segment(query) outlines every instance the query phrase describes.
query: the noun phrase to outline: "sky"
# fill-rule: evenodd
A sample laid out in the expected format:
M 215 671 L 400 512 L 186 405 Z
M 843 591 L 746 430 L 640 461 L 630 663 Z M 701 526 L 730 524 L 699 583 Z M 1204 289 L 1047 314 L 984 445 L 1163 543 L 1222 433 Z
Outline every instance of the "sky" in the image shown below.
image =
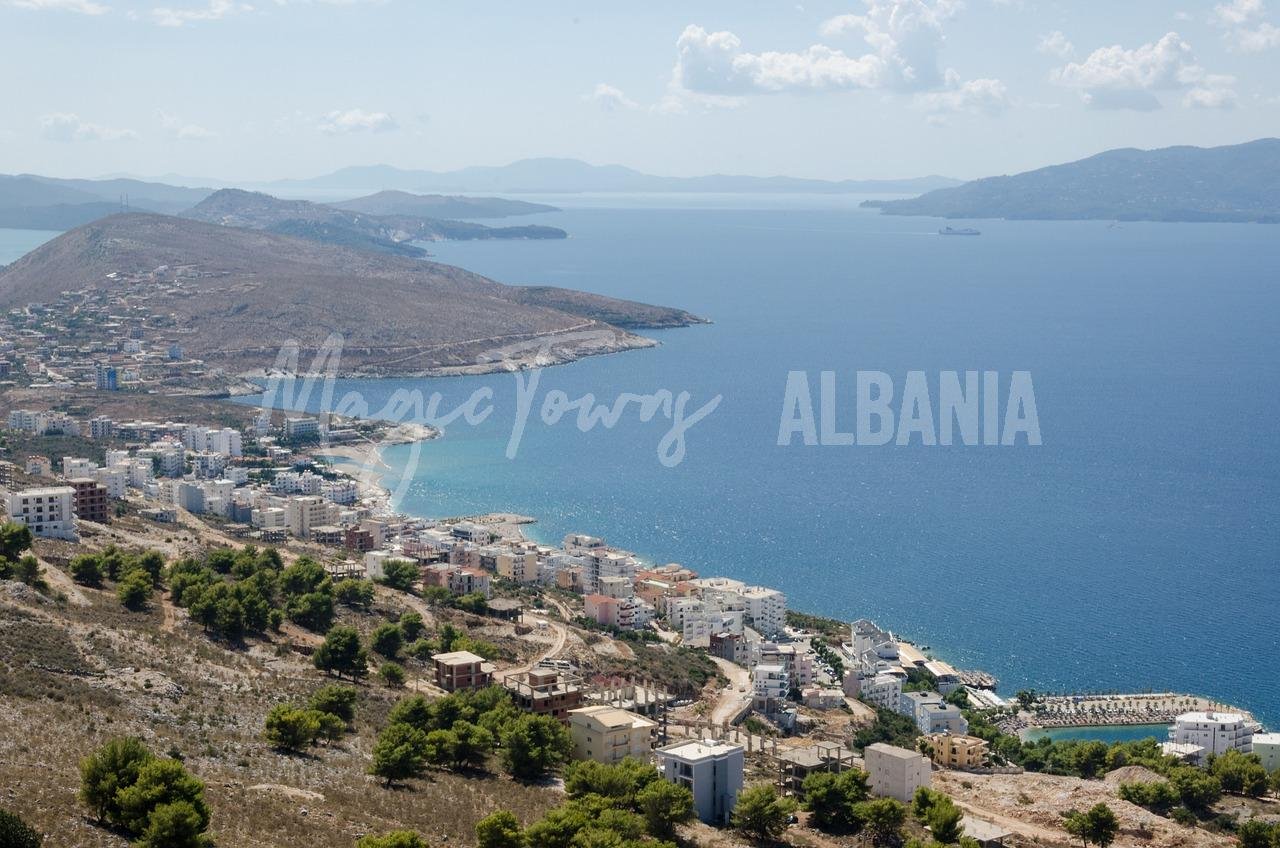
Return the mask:
M 92 177 L 121 173 L 251 181 L 313 176 L 351 165 L 383 164 L 439 170 L 543 156 L 570 157 L 665 175 L 732 173 L 829 178 L 980 177 L 1077 159 L 1108 148 L 1230 144 L 1280 134 L 1280 0 L 1209 2 L 982 0 L 845 0 L 841 2 L 519 2 L 391 0 L 0 0 L 0 172 Z

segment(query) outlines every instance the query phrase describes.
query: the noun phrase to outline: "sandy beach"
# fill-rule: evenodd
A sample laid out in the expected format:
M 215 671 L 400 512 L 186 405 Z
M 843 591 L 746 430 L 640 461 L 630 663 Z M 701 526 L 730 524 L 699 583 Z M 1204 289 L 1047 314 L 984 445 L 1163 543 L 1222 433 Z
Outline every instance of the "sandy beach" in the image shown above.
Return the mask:
M 328 459 L 354 479 L 358 487 L 360 500 L 374 500 L 386 509 L 390 509 L 391 493 L 383 483 L 383 479 L 392 469 L 386 463 L 382 455 L 383 449 L 392 445 L 409 444 L 431 440 L 440 436 L 440 431 L 425 425 L 410 423 L 401 423 L 385 431 L 380 439 L 369 439 L 338 445 L 333 445 L 312 452 L 313 457 Z

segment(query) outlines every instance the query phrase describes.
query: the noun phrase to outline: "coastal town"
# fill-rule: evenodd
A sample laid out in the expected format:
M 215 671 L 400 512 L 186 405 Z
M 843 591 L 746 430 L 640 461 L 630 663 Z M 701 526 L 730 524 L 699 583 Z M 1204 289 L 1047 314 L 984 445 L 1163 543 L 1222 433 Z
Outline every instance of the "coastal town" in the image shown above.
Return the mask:
M 0 379 L 14 379 L 33 389 L 57 389 L 77 386 L 107 391 L 127 390 L 207 393 L 247 387 L 243 381 L 189 354 L 184 343 L 195 331 L 153 304 L 162 297 L 193 301 L 215 295 L 200 288 L 201 280 L 210 275 L 195 266 L 178 267 L 160 266 L 145 272 L 111 272 L 109 288 L 87 288 L 60 292 L 55 299 L 11 309 L 4 316 L 5 329 L 0 340 Z
M 653 764 L 666 779 L 690 790 L 697 819 L 710 828 L 727 828 L 743 787 L 765 781 L 783 797 L 802 796 L 806 777 L 864 771 L 871 796 L 910 804 L 932 786 L 963 799 L 965 832 L 982 845 L 1032 844 L 1044 823 L 1021 819 L 972 788 L 980 778 L 993 793 L 1004 782 L 1036 778 L 1035 741 L 1047 728 L 1152 725 L 1160 761 L 1205 769 L 1230 752 L 1255 757 L 1268 774 L 1280 770 L 1280 734 L 1266 733 L 1248 712 L 1198 696 L 1177 693 L 1000 695 L 996 678 L 981 670 L 959 669 L 869 619 L 838 623 L 789 611 L 785 592 L 673 563 L 653 564 L 596 536 L 573 532 L 554 545 L 527 538 L 531 517 L 497 514 L 434 519 L 398 513 L 382 483 L 381 445 L 433 438 L 431 428 L 235 407 L 237 420 L 117 420 L 84 399 L 110 399 L 119 387 L 99 380 L 106 366 L 98 365 L 95 390 L 76 394 L 79 416 L 54 408 L 13 408 L 6 415 L 0 483 L 5 489 L 6 520 L 29 528 L 39 550 L 101 550 L 103 545 L 144 547 L 180 533 L 202 547 L 271 547 L 319 564 L 331 581 L 398 587 L 410 597 L 432 597 L 492 622 L 477 632 L 501 632 L 516 647 L 505 652 L 466 642 L 423 655 L 421 674 L 409 674 L 408 689 L 438 697 L 499 685 L 524 712 L 553 717 L 568 729 L 574 759 L 616 765 L 628 757 Z M 705 666 L 704 684 L 636 659 L 651 644 Z M 74 455 L 56 455 L 45 447 L 76 448 Z

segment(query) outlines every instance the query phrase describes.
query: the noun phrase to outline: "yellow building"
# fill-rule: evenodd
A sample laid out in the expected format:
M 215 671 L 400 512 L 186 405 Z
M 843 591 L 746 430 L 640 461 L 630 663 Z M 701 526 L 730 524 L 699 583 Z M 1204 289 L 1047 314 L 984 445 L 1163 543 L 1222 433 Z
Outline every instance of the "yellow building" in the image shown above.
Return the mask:
M 600 705 L 570 710 L 568 714 L 569 729 L 573 744 L 574 759 L 588 759 L 607 764 L 613 764 L 629 756 L 644 760 L 650 757 L 656 723 L 639 715 L 613 707 Z
M 942 768 L 962 770 L 980 768 L 985 765 L 988 747 L 986 741 L 976 737 L 943 733 L 936 733 L 924 737 L 928 743 L 933 763 Z
M 498 554 L 495 558 L 495 571 L 501 577 L 520 583 L 535 583 L 538 579 L 538 565 L 536 553 L 505 552 Z

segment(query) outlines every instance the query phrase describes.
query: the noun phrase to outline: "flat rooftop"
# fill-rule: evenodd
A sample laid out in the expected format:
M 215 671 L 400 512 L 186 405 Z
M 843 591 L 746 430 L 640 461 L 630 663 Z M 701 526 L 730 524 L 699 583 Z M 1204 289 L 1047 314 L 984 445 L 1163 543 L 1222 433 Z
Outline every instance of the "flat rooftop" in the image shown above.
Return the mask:
M 723 756 L 731 753 L 745 751 L 741 745 L 723 743 L 710 740 L 703 741 L 689 741 L 679 743 L 658 749 L 657 753 L 661 756 L 669 756 L 688 761 L 695 761 Z
M 864 753 L 869 753 L 873 751 L 879 754 L 905 760 L 923 757 L 923 755 L 915 751 L 883 743 L 874 743 L 866 748 Z
M 1243 714 L 1232 712 L 1197 711 L 1180 714 L 1176 717 L 1178 722 L 1194 722 L 1227 724 L 1245 722 Z
M 656 723 L 640 715 L 615 707 L 603 705 L 589 706 L 568 711 L 571 717 L 576 715 L 592 718 L 609 728 L 630 727 L 634 729 L 649 727 L 657 727 Z
M 482 657 L 467 651 L 457 651 L 433 655 L 432 659 L 436 662 L 448 665 L 459 665 L 473 663 L 480 663 L 484 661 Z

